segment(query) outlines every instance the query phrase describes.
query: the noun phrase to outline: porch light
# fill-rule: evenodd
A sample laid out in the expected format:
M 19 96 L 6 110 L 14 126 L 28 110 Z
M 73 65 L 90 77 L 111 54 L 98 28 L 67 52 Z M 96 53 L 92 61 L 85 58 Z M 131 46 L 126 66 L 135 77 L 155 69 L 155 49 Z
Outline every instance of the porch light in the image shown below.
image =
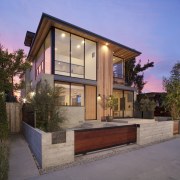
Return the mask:
M 99 93 L 97 99 L 100 100 L 101 100 L 101 95 Z

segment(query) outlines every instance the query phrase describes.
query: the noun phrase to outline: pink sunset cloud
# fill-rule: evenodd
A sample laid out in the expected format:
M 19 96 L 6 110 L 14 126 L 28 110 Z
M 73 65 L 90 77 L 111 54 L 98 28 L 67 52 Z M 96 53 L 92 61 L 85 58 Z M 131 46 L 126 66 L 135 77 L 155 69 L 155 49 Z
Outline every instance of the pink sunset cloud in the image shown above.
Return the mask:
M 146 76 L 145 81 L 147 81 L 146 85 L 144 87 L 143 92 L 165 92 L 162 85 L 162 79 L 160 79 L 153 75 L 151 75 L 147 77 Z

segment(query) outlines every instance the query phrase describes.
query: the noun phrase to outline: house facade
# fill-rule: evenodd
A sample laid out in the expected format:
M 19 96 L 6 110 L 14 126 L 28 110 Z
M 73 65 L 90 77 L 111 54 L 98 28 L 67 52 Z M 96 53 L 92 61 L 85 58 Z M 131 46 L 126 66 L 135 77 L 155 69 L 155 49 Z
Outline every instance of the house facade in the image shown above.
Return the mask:
M 102 120 L 110 114 L 109 109 L 104 108 L 105 99 L 113 95 L 118 101 L 113 113 L 114 118 L 118 118 L 133 117 L 133 105 L 135 93 L 135 89 L 131 87 L 126 86 L 125 79 L 125 62 L 134 58 L 141 54 L 141 53 L 135 50 L 86 30 L 51 16 L 43 13 L 38 27 L 36 33 L 34 33 L 27 31 L 24 44 L 30 47 L 28 58 L 28 60 L 33 63 L 31 69 L 27 70 L 25 77 L 26 83 L 24 91 L 24 98 L 29 92 L 34 91 L 38 82 L 46 79 L 52 87 L 61 86 L 65 88 L 64 93 L 60 96 L 61 105 L 66 108 L 68 117 L 69 124 L 75 125 L 81 122 L 92 120 Z

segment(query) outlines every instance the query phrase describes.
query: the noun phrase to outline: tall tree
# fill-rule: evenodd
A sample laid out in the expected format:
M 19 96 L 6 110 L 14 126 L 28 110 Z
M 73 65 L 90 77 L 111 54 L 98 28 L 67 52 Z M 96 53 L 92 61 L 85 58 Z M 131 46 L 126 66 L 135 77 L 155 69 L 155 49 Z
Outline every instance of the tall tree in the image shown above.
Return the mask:
M 127 61 L 125 64 L 125 80 L 127 84 L 127 85 L 136 87 L 138 91 L 139 95 L 141 93 L 144 86 L 147 82 L 144 81 L 144 71 L 149 68 L 152 67 L 154 67 L 154 62 L 150 62 L 149 59 L 147 63 L 146 64 L 142 65 L 141 64 L 141 59 L 136 65 L 136 59 L 134 59 Z
M 0 92 L 11 92 L 13 96 L 13 91 L 21 88 L 23 83 L 23 76 L 26 70 L 26 69 L 30 68 L 30 63 L 26 61 L 26 56 L 24 52 L 24 50 L 20 49 L 13 52 L 14 53 L 9 53 L 7 49 L 3 49 L 5 48 L 0 44 Z M 19 77 L 20 79 L 20 83 L 15 83 L 14 81 L 14 77 Z
M 164 88 L 167 92 L 167 94 L 165 98 L 165 105 L 170 111 L 171 115 L 173 118 L 174 119 L 179 119 L 180 117 L 180 62 L 177 62 L 174 66 L 171 71 L 170 76 L 169 78 L 163 78 L 163 86 Z

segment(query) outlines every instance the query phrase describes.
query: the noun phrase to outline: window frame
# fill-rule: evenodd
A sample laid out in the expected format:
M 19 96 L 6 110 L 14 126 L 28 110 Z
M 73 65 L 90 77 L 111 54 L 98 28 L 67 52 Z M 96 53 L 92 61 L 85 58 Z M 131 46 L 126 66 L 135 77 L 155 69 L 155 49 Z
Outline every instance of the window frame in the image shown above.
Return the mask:
M 52 66 L 54 66 L 54 69 L 52 73 L 53 74 L 61 76 L 70 77 L 80 79 L 84 79 L 93 81 L 97 81 L 97 67 L 98 69 L 97 64 L 98 66 L 97 61 L 98 54 L 97 56 L 98 50 L 98 44 L 97 42 L 87 38 L 85 38 L 81 36 L 67 31 L 60 28 L 54 27 L 53 37 L 52 39 L 54 42 L 53 41 L 54 46 L 50 47 L 52 48 L 52 51 L 54 54 L 52 57 L 54 57 L 52 60 L 54 63 L 52 63 Z M 58 61 L 55 58 L 55 42 L 56 42 L 55 33 L 56 29 L 59 30 L 63 31 L 70 34 L 70 53 L 69 51 L 70 55 L 70 74 L 69 76 L 57 74 L 55 73 L 55 61 Z M 84 42 L 84 67 L 83 65 L 84 69 L 84 76 L 82 78 L 78 77 L 75 77 L 71 76 L 71 35 L 77 36 L 81 38 L 83 38 Z M 96 45 L 96 79 L 94 80 L 85 78 L 85 63 L 86 65 L 85 60 L 85 40 L 88 40 L 94 42 Z
M 62 84 L 69 85 L 69 105 L 62 105 L 60 106 L 68 107 L 85 107 L 85 85 L 83 84 L 75 83 L 71 82 L 59 81 L 54 81 L 54 87 L 56 87 L 56 84 Z M 83 106 L 82 105 L 80 106 L 71 105 L 71 88 L 72 84 L 74 86 L 80 86 L 84 88 L 83 90 L 84 96 Z

